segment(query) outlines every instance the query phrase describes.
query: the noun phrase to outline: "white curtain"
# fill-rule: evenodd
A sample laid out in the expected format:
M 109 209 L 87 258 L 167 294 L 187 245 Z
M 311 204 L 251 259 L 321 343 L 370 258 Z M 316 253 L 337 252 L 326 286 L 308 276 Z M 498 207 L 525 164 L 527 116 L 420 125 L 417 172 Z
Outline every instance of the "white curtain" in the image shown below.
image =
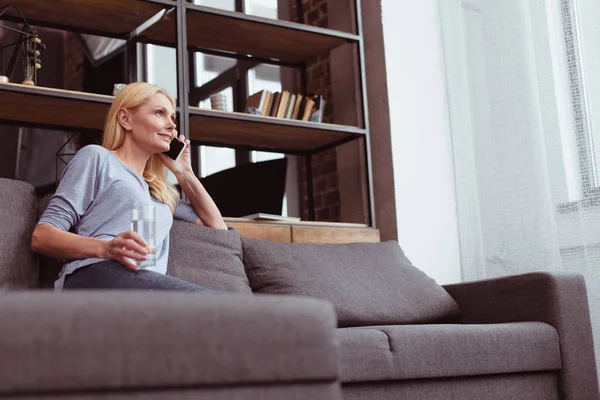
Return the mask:
M 600 360 L 600 214 L 600 189 L 596 190 L 594 174 L 596 164 L 593 125 L 595 96 L 600 100 L 600 88 L 589 75 L 600 76 L 600 70 L 589 71 L 590 49 L 600 48 L 600 30 L 585 28 L 591 6 L 600 9 L 599 0 L 439 0 L 440 18 L 456 188 L 462 273 L 464 281 L 535 271 L 574 271 L 585 275 L 595 337 L 596 357 Z M 600 120 L 595 132 L 599 137 L 595 147 L 600 146 Z M 589 29 L 584 36 L 581 29 Z

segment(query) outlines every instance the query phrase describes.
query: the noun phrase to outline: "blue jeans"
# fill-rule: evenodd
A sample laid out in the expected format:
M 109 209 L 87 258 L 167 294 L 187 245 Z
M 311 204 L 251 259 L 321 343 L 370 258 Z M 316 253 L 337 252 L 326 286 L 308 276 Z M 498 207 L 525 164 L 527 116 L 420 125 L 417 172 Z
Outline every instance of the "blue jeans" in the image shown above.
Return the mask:
M 217 293 L 217 292 L 174 277 L 147 270 L 132 271 L 119 262 L 109 260 L 82 267 L 67 276 L 63 287 L 65 290 L 72 289 L 129 289 L 152 290 L 170 290 L 192 292 Z

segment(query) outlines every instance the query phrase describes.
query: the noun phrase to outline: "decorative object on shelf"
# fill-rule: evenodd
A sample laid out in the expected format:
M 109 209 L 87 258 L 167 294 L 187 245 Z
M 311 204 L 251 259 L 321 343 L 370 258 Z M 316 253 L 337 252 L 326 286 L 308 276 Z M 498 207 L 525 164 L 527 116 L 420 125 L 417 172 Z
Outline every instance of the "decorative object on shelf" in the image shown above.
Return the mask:
M 0 6 L 0 18 L 9 8 L 13 7 L 16 11 L 23 23 L 23 30 L 21 30 L 4 25 L 0 25 L 1 28 L 19 33 L 18 39 L 14 42 L 0 46 L 0 82 L 8 82 L 14 71 L 14 68 L 19 54 L 23 54 L 23 59 L 24 79 L 22 83 L 28 85 L 37 85 L 37 70 L 41 68 L 41 63 L 40 56 L 42 52 L 46 47 L 42 42 L 37 33 L 29 24 L 16 5 L 10 4 L 5 6 Z M 4 66 L 4 50 L 14 46 L 15 48 L 6 71 L 7 72 L 3 72 Z
M 33 86 L 37 84 L 37 70 L 41 68 L 41 62 L 40 58 L 41 52 L 45 49 L 45 45 L 41 43 L 41 39 L 37 36 L 37 32 L 34 32 L 34 36 L 25 40 L 23 48 L 24 57 L 23 59 L 24 79 L 23 84 Z
M 117 83 L 113 85 L 113 96 L 117 96 L 118 93 L 128 85 L 124 83 Z
M 255 213 L 253 214 L 248 215 L 241 217 L 243 218 L 259 220 L 285 221 L 299 221 L 302 219 L 298 217 L 293 217 L 264 213 Z
M 310 114 L 309 121 L 314 122 L 322 122 L 323 116 L 324 114 L 325 102 L 322 95 L 314 95 L 311 100 L 313 101 L 313 105 Z
M 214 110 L 224 111 L 228 111 L 227 106 L 227 98 L 225 94 L 219 93 L 218 94 L 214 94 L 210 96 L 211 108 Z
M 253 115 L 257 115 L 261 116 L 262 114 L 261 110 L 258 108 L 253 107 L 249 107 L 247 110 L 247 113 Z

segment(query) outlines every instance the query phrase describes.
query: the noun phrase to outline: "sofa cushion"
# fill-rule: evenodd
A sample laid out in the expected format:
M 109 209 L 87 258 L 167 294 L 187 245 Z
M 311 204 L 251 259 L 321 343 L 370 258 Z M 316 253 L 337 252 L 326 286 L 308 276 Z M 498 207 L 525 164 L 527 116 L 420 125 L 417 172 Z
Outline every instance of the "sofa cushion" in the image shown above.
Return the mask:
M 62 268 L 62 261 L 39 255 L 39 261 L 40 267 L 39 271 L 40 277 L 40 287 L 48 289 L 54 288 L 54 282 L 57 280 Z M 39 220 L 46 209 L 53 194 L 48 194 L 39 198 L 38 197 L 37 222 Z
M 340 344 L 340 373 L 342 382 L 386 381 L 393 380 L 466 376 L 557 370 L 561 368 L 561 360 L 557 331 L 551 326 L 541 322 L 512 323 L 481 325 L 437 325 L 379 326 L 338 329 L 336 333 Z
M 37 257 L 31 250 L 31 236 L 37 220 L 36 207 L 37 201 L 34 188 L 31 184 L 25 182 L 0 178 L 0 237 L 0 290 L 33 288 L 38 286 L 38 274 Z
M 219 230 L 176 220 L 173 224 L 170 234 L 170 245 L 168 265 L 168 274 L 210 289 L 231 292 L 239 292 L 252 293 L 245 273 L 242 258 L 242 246 L 239 234 L 234 230 Z
M 262 293 L 304 295 L 328 300 L 335 305 L 339 326 L 358 326 L 363 325 L 425 323 L 452 320 L 459 314 L 458 306 L 445 290 L 433 280 L 412 265 L 396 242 L 371 243 L 331 244 L 322 245 L 273 242 L 242 238 L 246 270 L 253 291 Z

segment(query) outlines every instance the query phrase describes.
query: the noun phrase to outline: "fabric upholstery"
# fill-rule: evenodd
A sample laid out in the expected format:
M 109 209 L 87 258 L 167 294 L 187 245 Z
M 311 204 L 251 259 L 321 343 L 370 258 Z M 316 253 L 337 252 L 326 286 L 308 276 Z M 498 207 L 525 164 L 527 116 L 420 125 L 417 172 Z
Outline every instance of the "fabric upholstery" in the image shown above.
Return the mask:
M 52 289 L 54 288 L 54 282 L 57 280 L 62 268 L 62 261 L 39 255 L 38 254 L 40 267 L 39 270 L 40 277 L 39 278 L 41 288 Z M 49 194 L 42 197 L 38 198 L 37 215 L 36 221 L 38 221 L 47 207 L 53 194 Z
M 31 236 L 36 223 L 36 206 L 37 202 L 33 186 L 25 182 L 0 178 L 0 290 L 33 288 L 38 286 L 38 271 L 37 258 L 31 250 Z
M 454 379 L 435 379 L 394 382 L 385 382 L 346 384 L 342 386 L 344 400 L 411 400 L 415 399 L 438 400 L 463 400 L 467 399 L 488 400 L 558 400 L 559 396 L 557 391 L 558 383 L 557 375 L 553 373 L 532 373 L 483 377 L 470 377 Z
M 561 365 L 557 331 L 545 323 L 535 322 L 482 325 L 431 325 L 381 326 L 338 329 L 337 336 L 340 343 L 340 374 L 342 382 L 375 381 L 467 376 L 540 371 L 560 369 Z
M 181 221 L 175 220 L 170 233 L 170 250 L 167 273 L 178 278 L 219 291 L 252 293 L 244 269 L 242 258 L 242 249 L 239 235 L 236 230 L 225 231 L 217 230 Z M 42 288 L 53 288 L 62 266 L 60 261 L 40 256 L 41 263 L 40 272 L 40 282 Z M 38 200 L 38 219 L 43 213 L 52 195 L 48 195 Z
M 324 245 L 284 243 L 242 238 L 245 266 L 253 291 L 263 293 L 304 295 L 328 300 L 334 304 L 340 327 L 381 324 L 395 324 L 426 323 L 453 319 L 459 312 L 457 305 L 440 285 L 412 265 L 396 242 L 371 243 L 333 244 Z
M 167 274 L 201 286 L 220 291 L 252 293 L 244 268 L 242 257 L 242 246 L 239 234 L 234 230 L 219 230 L 181 221 L 174 221 L 171 231 L 170 242 L 170 251 Z
M 133 293 L 93 291 L 62 292 L 30 291 L 0 293 L 0 314 L 6 323 L 0 325 L 0 397 L 4 394 L 48 392 L 64 390 L 84 391 L 96 388 L 141 390 L 155 388 L 165 389 L 211 385 L 311 382 L 334 382 L 337 378 L 337 355 L 334 336 L 335 316 L 331 305 L 314 299 L 275 296 L 249 296 L 241 294 L 200 294 L 196 293 L 144 292 Z
M 73 394 L 69 395 L 63 394 L 55 394 L 43 397 L 43 400 L 342 400 L 339 383 L 335 382 L 327 383 L 316 383 L 306 382 L 299 384 L 271 384 L 247 386 L 235 386 L 196 388 L 183 388 L 172 390 L 157 389 L 145 391 L 133 391 L 129 390 L 125 392 Z M 41 400 L 38 396 L 19 397 L 19 400 Z
M 540 272 L 445 286 L 459 304 L 463 313 L 462 322 L 467 324 L 474 323 L 482 324 L 527 321 L 537 321 L 544 322 L 554 327 L 558 332 L 562 364 L 560 375 L 565 400 L 574 400 L 583 399 L 596 400 L 600 398 L 590 316 L 585 282 L 583 276 L 578 274 L 553 272 L 549 273 Z

